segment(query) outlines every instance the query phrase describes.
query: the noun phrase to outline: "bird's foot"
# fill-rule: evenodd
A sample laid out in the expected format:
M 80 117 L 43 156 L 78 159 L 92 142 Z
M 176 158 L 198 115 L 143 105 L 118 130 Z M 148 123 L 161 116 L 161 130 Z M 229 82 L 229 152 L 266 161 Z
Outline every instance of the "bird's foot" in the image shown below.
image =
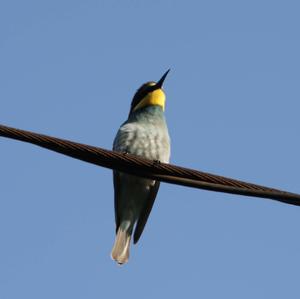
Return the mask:
M 161 163 L 161 161 L 159 160 L 153 160 L 153 166 L 158 165 L 162 164 Z

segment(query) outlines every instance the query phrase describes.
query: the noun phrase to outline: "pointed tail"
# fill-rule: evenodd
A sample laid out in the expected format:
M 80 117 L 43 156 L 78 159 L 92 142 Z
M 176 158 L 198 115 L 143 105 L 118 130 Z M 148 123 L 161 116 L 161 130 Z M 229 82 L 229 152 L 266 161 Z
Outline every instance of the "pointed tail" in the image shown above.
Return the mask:
M 128 263 L 131 235 L 128 231 L 128 228 L 124 228 L 124 226 L 120 225 L 117 232 L 114 245 L 111 254 L 111 258 L 121 265 L 126 263 L 127 261 Z

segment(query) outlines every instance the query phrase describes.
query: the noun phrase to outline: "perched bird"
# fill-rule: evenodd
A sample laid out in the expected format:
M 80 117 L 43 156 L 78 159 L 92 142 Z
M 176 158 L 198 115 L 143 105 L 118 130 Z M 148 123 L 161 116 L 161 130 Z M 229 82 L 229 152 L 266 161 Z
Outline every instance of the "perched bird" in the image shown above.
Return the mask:
M 163 83 L 169 71 L 169 69 L 158 82 L 148 82 L 144 84 L 138 89 L 133 98 L 129 114 L 127 121 L 123 123 L 118 131 L 113 144 L 113 150 L 120 152 L 133 154 L 139 156 L 152 160 L 168 163 L 170 156 L 170 140 L 164 114 L 166 96 L 162 88 Z M 133 242 L 137 243 L 142 233 L 150 213 L 161 182 L 131 175 L 117 171 L 113 171 L 115 216 L 116 228 L 116 239 L 111 254 L 112 259 L 121 264 L 128 262 L 131 237 L 135 226 L 133 238 Z

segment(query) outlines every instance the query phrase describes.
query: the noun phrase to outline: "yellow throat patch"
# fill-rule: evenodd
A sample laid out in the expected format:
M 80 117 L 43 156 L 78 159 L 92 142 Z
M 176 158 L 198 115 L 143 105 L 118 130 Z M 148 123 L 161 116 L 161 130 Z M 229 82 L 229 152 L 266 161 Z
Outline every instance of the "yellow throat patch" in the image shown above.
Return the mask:
M 162 107 L 162 108 L 164 112 L 165 107 L 165 103 L 166 97 L 164 91 L 161 89 L 157 89 L 149 93 L 134 107 L 133 111 L 135 111 L 146 106 L 157 105 Z

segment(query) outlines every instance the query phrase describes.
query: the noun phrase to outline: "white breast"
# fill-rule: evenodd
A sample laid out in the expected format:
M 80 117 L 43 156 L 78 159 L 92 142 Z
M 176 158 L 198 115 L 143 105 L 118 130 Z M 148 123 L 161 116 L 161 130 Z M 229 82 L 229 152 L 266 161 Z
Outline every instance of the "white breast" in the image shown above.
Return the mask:
M 168 163 L 170 158 L 170 140 L 169 135 L 167 129 L 165 125 L 159 126 L 154 124 L 148 123 L 146 125 L 135 122 L 133 123 L 128 123 L 123 125 L 119 130 L 114 141 L 113 149 L 120 152 L 126 152 L 147 158 L 153 160 L 158 160 L 165 163 Z

